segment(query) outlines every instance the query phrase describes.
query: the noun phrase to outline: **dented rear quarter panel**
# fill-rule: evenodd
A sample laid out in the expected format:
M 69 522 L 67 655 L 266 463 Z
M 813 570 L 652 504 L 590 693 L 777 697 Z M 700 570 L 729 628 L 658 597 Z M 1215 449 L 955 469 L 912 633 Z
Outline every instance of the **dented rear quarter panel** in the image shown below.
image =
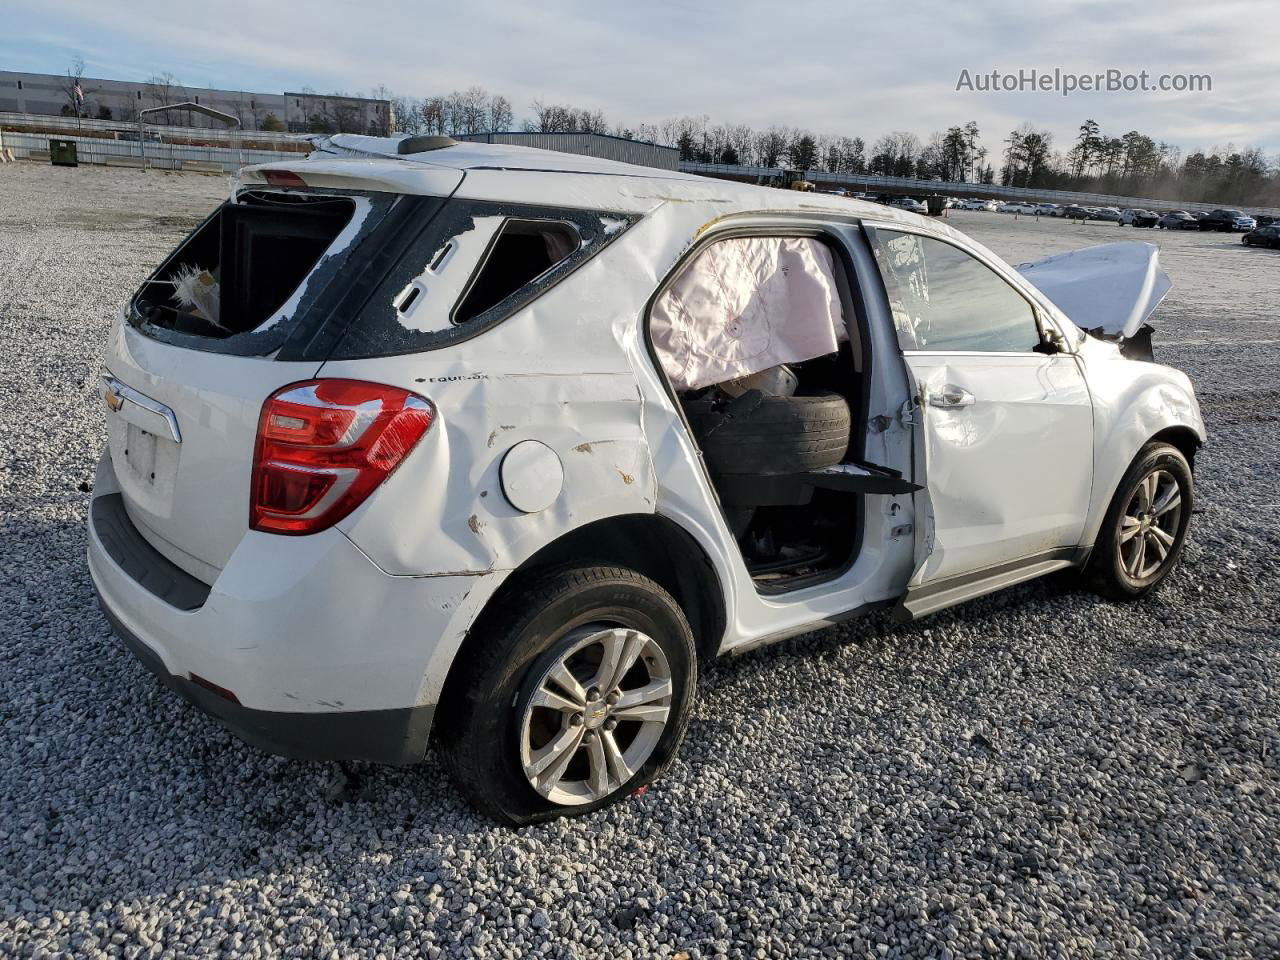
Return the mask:
M 476 337 L 439 349 L 397 356 L 325 363 L 320 375 L 366 379 L 403 386 L 431 400 L 437 417 L 427 437 L 380 490 L 339 526 L 376 563 L 389 573 L 412 576 L 509 571 L 564 533 L 603 517 L 655 511 L 657 481 L 643 423 L 643 399 L 628 347 L 653 274 L 631 244 L 615 243 L 517 313 Z M 521 513 L 506 500 L 500 477 L 502 458 L 523 440 L 536 440 L 554 451 L 564 469 L 563 492 L 549 508 L 536 513 Z

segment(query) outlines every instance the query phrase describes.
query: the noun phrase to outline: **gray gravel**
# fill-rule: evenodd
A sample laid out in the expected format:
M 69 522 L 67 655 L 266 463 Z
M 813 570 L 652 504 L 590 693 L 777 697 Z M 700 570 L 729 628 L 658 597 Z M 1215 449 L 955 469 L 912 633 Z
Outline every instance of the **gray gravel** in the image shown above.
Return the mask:
M 698 956 L 1280 956 L 1280 649 L 1280 489 L 1276 480 L 1280 370 L 1280 254 L 1242 249 L 1234 236 L 1159 233 L 1176 287 L 1159 316 L 1157 352 L 1195 377 L 1213 440 L 1197 465 L 1202 505 L 1182 567 L 1154 600 L 1129 607 L 1106 604 L 1056 577 L 902 628 L 867 619 L 724 663 L 708 673 L 681 760 L 648 794 L 595 816 L 512 832 L 476 818 L 445 781 L 435 760 L 407 772 L 363 767 L 347 782 L 329 768 L 272 758 L 246 747 L 163 689 L 118 646 L 96 607 L 83 562 L 87 490 L 104 431 L 93 385 L 109 316 L 156 260 L 227 190 L 224 179 L 98 169 L 63 170 L 23 163 L 0 167 L 0 428 L 4 461 L 0 489 L 0 955 L 393 957 Z M 952 219 L 1014 261 L 1133 232 L 974 213 Z

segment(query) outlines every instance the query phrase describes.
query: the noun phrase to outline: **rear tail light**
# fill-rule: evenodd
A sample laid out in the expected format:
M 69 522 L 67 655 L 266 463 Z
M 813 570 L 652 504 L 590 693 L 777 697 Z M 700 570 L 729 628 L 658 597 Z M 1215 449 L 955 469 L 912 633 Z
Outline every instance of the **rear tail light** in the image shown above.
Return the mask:
M 259 423 L 252 474 L 250 527 L 255 530 L 294 535 L 310 534 L 333 525 L 353 511 L 391 474 L 431 426 L 435 411 L 426 399 L 401 388 L 352 380 L 322 379 L 289 385 L 274 393 L 264 404 Z

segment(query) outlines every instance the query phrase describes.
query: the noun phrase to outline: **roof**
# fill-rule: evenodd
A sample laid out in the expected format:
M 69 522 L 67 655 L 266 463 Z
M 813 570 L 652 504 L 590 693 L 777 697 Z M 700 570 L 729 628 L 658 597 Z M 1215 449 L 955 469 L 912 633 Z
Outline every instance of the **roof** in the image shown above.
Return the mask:
M 878 219 L 929 224 L 938 233 L 948 232 L 946 226 L 899 209 L 836 195 L 763 187 L 594 157 L 504 144 L 465 142 L 402 156 L 396 150 L 401 139 L 341 134 L 310 138 L 315 148 L 305 159 L 280 161 L 244 168 L 240 177 L 249 182 L 261 181 L 266 171 L 290 169 L 315 186 L 378 189 L 407 193 L 621 211 L 642 214 L 667 201 L 709 204 L 723 214 L 756 211 L 820 211 Z

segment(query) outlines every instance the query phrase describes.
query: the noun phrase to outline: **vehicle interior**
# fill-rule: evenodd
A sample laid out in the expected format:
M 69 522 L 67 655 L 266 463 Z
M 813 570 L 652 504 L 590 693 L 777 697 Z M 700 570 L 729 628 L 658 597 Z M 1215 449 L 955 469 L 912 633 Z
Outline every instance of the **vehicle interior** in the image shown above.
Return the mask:
M 863 495 L 900 480 L 894 473 L 860 463 L 865 425 L 863 311 L 841 252 L 823 237 L 750 237 L 716 240 L 693 255 L 654 300 L 649 329 L 654 351 L 680 404 L 750 574 L 760 592 L 781 592 L 808 585 L 844 570 L 856 556 L 862 522 Z

